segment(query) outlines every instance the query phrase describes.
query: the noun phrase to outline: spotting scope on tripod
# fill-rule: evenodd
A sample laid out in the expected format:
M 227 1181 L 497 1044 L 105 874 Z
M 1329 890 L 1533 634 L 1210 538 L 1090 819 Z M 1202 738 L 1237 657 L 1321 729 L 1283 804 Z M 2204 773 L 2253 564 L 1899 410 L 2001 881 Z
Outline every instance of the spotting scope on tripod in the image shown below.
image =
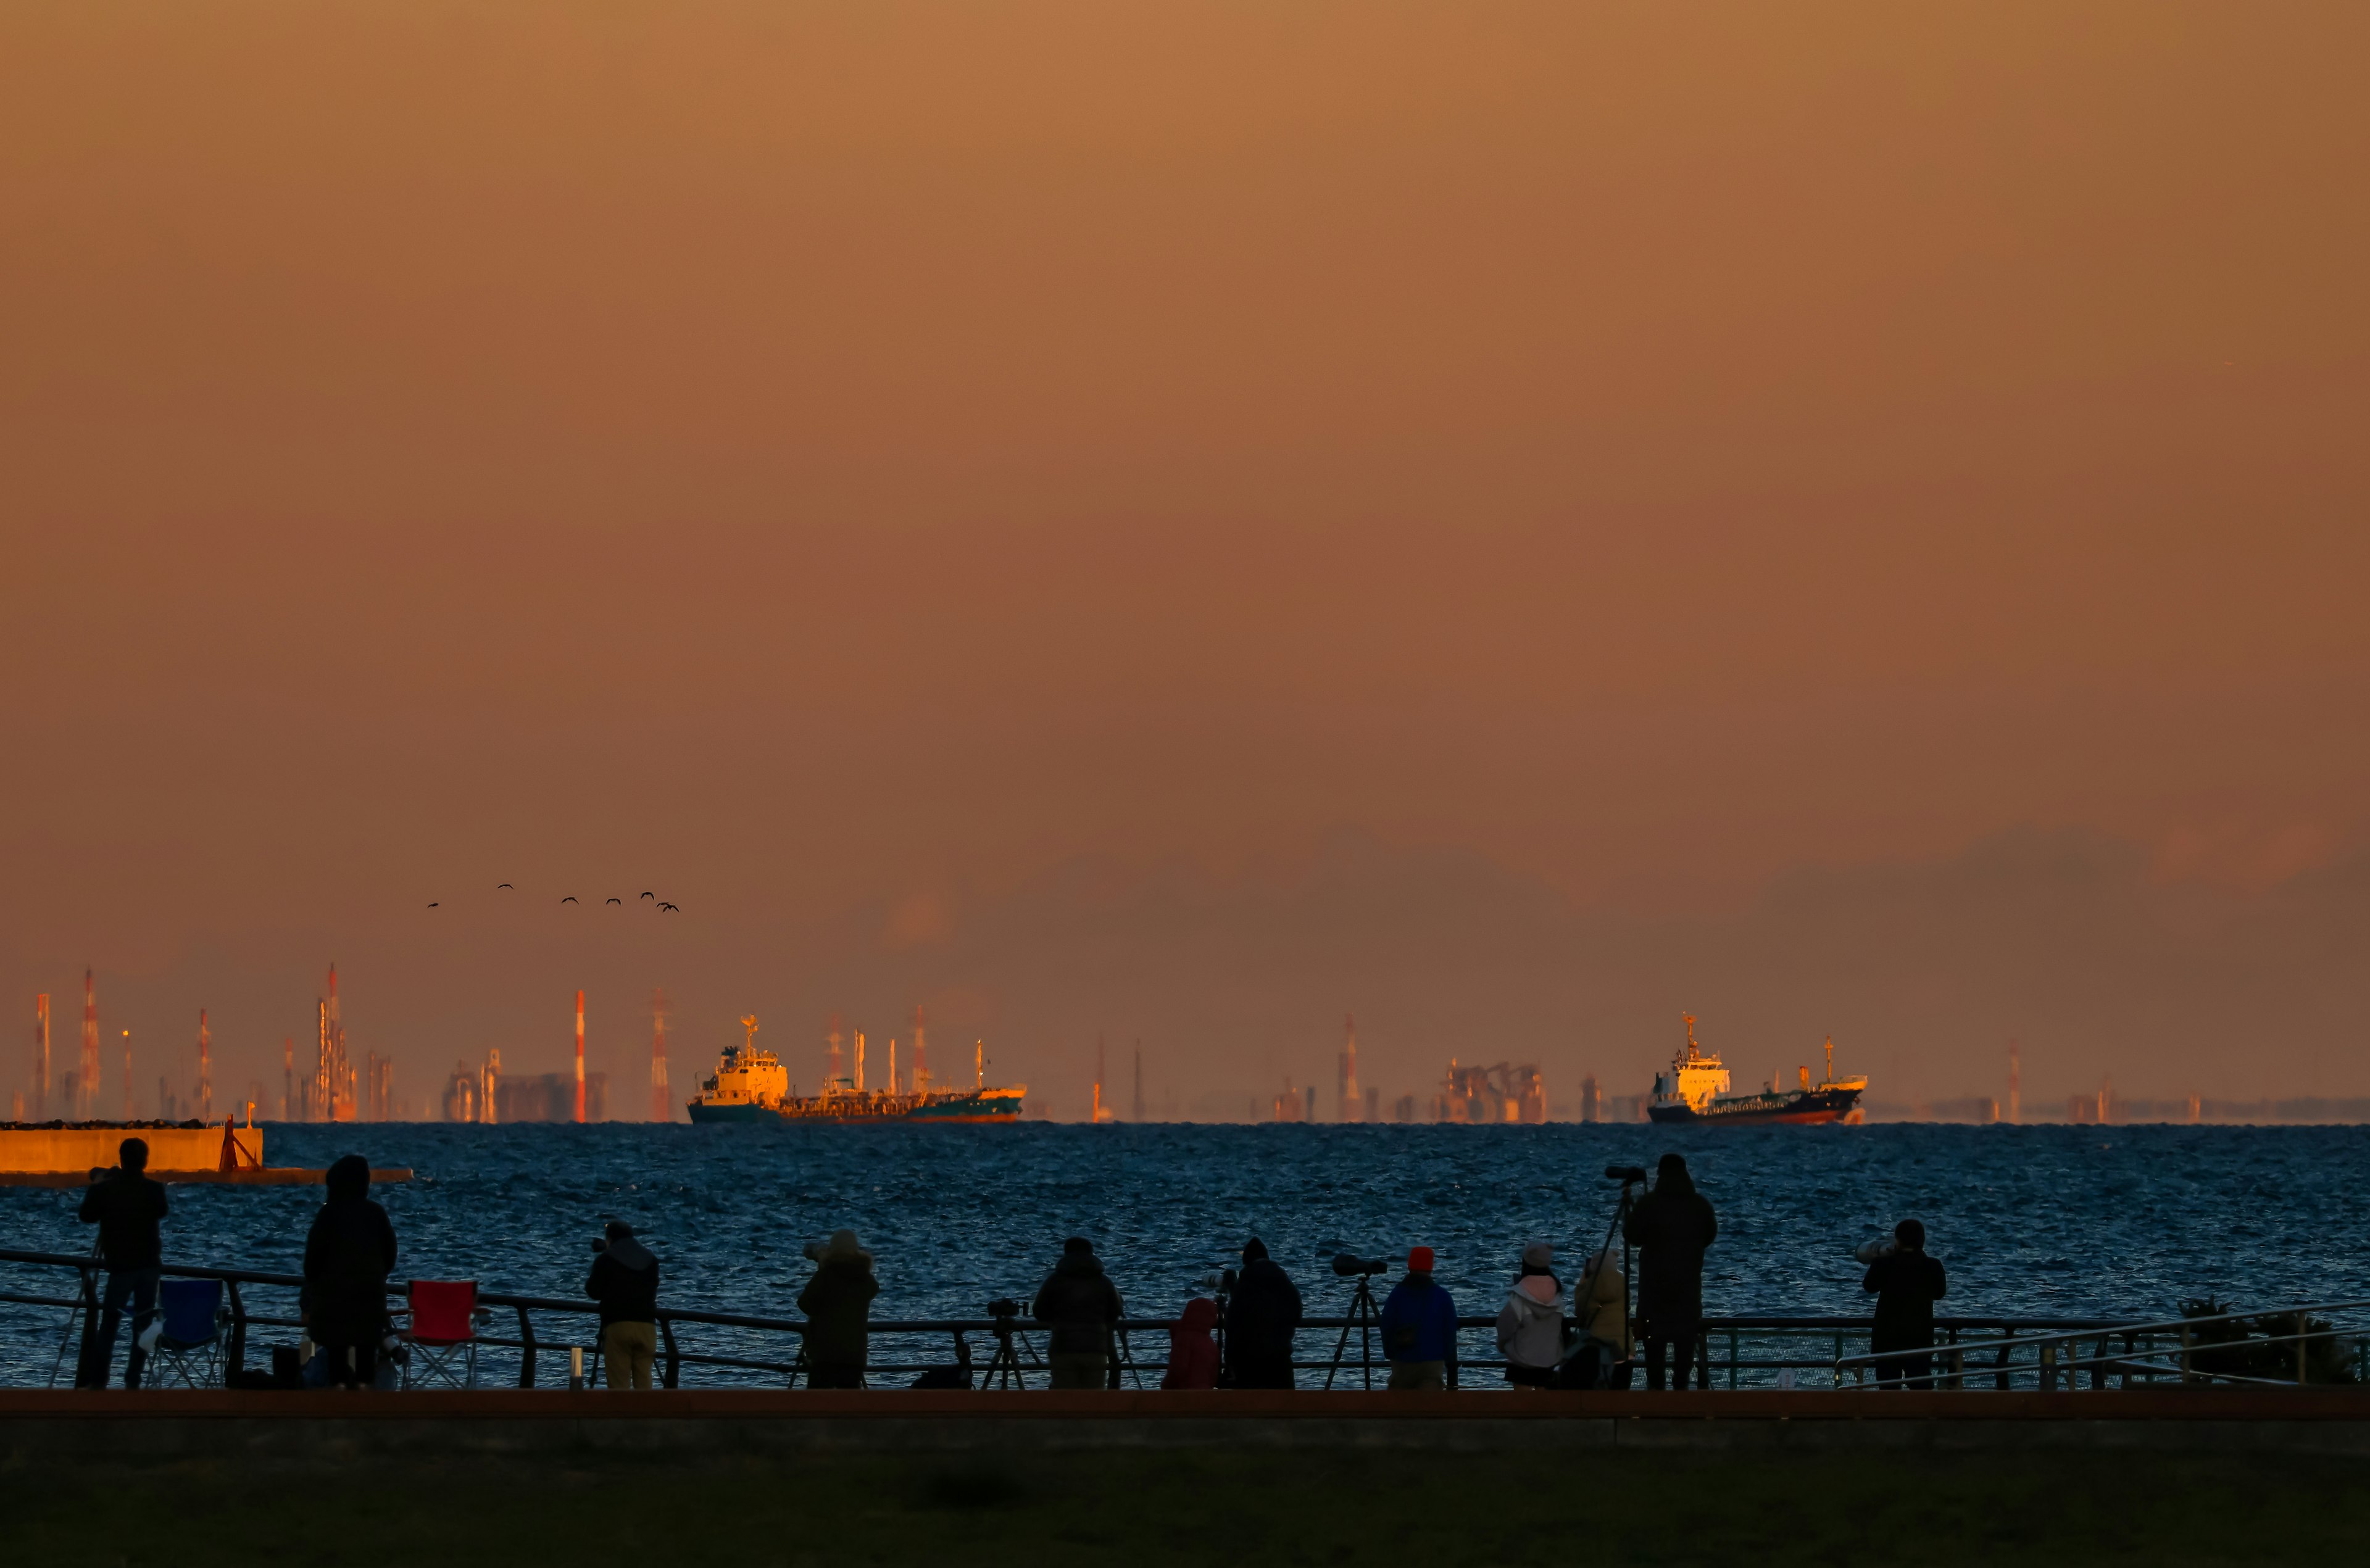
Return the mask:
M 1371 1279 L 1387 1271 L 1390 1265 L 1385 1260 L 1363 1258 L 1349 1253 L 1339 1253 L 1330 1260 L 1333 1272 L 1339 1276 L 1356 1280 L 1350 1308 L 1328 1372 L 1325 1387 L 1329 1390 L 1341 1364 L 1351 1333 L 1354 1330 L 1360 1333 L 1362 1347 L 1362 1371 L 1365 1389 L 1372 1390 L 1371 1336 L 1379 1332 L 1379 1312 L 1371 1291 Z

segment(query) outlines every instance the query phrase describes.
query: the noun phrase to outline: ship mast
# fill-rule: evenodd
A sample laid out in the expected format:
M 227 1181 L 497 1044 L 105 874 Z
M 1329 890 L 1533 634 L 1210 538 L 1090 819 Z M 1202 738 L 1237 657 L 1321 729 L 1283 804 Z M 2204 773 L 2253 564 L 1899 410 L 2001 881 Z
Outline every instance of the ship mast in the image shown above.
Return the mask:
M 1693 1032 L 1693 1026 L 1696 1021 L 1695 1016 L 1682 1013 L 1685 1030 L 1685 1059 L 1690 1062 L 1697 1060 L 1699 1057 L 1699 1049 Z

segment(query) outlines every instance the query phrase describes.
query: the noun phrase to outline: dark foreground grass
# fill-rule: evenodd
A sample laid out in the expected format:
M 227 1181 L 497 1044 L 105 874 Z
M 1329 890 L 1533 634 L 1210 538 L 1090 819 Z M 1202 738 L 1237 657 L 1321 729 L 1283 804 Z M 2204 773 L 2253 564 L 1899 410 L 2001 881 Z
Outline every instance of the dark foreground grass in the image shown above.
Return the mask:
M 739 1460 L 360 1461 L 336 1471 L 258 1471 L 223 1460 L 101 1465 L 17 1456 L 0 1465 L 0 1534 L 11 1562 L 53 1568 L 355 1565 L 730 1564 L 734 1568 L 871 1563 L 1098 1565 L 1240 1562 L 1329 1564 L 1794 1563 L 2323 1563 L 2370 1561 L 2370 1478 L 2360 1462 L 2268 1454 L 2207 1456 L 2044 1452 L 1957 1457 L 1909 1454 L 1174 1452 L 1105 1451 L 979 1458 L 871 1455 Z

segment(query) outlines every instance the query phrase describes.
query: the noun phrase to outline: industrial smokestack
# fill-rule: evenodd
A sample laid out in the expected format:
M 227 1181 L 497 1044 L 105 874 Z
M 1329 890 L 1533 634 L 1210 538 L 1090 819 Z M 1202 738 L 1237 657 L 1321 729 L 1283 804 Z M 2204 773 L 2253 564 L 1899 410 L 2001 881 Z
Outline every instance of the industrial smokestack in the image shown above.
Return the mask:
M 586 1097 L 584 1047 L 584 992 L 580 989 L 575 995 L 574 1071 L 573 1121 L 581 1125 L 586 1121 Z
M 88 1119 L 97 1107 L 101 1079 L 95 1000 L 95 978 L 92 970 L 86 968 L 86 999 L 82 1029 L 79 1070 L 76 1084 L 75 1114 L 76 1119 Z
M 666 1041 L 667 1000 L 663 988 L 654 990 L 652 1001 L 654 1030 L 650 1079 L 650 1120 L 654 1122 L 671 1122 L 673 1116 L 668 1077 Z
M 926 1052 L 925 1018 L 923 1007 L 917 1005 L 915 1011 L 914 1026 L 914 1049 L 913 1089 L 915 1093 L 926 1093 L 928 1088 L 928 1075 Z
M 201 1009 L 198 1042 L 198 1067 L 197 1097 L 200 1120 L 211 1121 L 211 1079 L 210 1037 L 207 1023 L 207 1011 Z
M 32 1120 L 47 1120 L 51 1073 L 50 1000 L 48 992 L 37 995 Z

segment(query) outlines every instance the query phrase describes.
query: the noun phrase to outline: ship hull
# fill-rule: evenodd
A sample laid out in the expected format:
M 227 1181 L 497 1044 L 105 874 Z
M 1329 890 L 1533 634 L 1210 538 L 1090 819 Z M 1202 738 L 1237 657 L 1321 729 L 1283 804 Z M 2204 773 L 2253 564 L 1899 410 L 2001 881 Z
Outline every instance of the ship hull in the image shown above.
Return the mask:
M 1856 1117 L 1860 1091 L 1857 1089 L 1808 1090 L 1782 1095 L 1764 1094 L 1713 1101 L 1701 1111 L 1684 1103 L 1648 1105 L 1649 1119 L 1659 1124 L 1740 1126 L 1754 1125 L 1824 1125 Z
M 791 1123 L 1007 1124 L 1019 1120 L 1023 1104 L 1020 1093 L 1011 1090 L 991 1090 L 981 1093 L 888 1095 L 845 1094 L 789 1099 L 769 1113 Z
M 758 1124 L 773 1119 L 777 1113 L 764 1105 L 747 1103 L 724 1104 L 720 1104 L 694 1101 L 687 1104 L 686 1109 L 690 1121 L 695 1124 Z

